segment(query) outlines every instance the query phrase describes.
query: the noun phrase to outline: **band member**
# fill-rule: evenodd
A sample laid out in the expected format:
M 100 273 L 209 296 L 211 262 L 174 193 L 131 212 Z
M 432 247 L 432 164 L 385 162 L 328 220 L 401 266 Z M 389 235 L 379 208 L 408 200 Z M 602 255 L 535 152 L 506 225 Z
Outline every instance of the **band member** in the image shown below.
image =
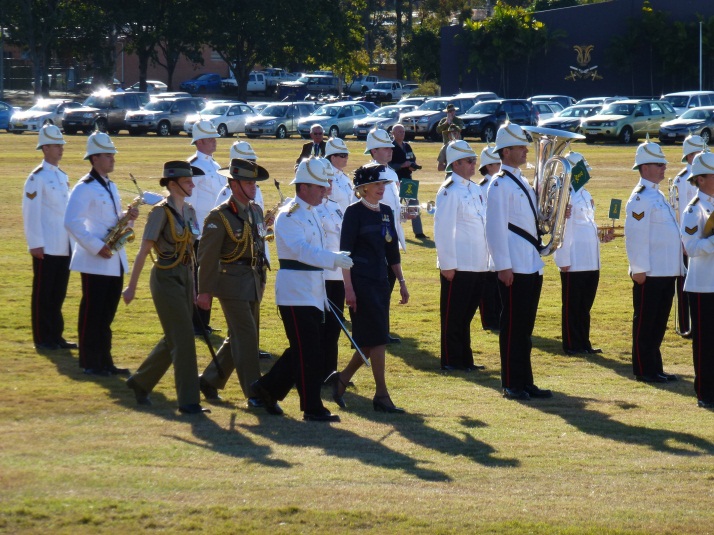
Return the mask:
M 692 174 L 691 169 L 693 158 L 707 147 L 702 137 L 698 135 L 690 135 L 683 141 L 683 153 L 682 162 L 687 164 L 674 178 L 671 182 L 670 193 L 670 202 L 676 209 L 677 222 L 681 223 L 684 210 L 697 193 L 697 188 L 689 180 Z M 676 283 L 675 291 L 678 333 L 687 338 L 691 338 L 690 316 L 689 312 L 688 297 L 683 288 L 685 280 L 685 276 L 678 276 Z M 686 267 L 689 262 L 685 252 L 683 259 Z
M 460 140 L 449 144 L 447 150 L 447 164 L 452 174 L 440 187 L 436 196 L 436 210 L 434 218 L 434 233 L 437 252 L 437 265 L 440 270 L 441 369 L 472 371 L 483 367 L 474 364 L 471 342 L 471 322 L 482 298 L 483 286 L 489 263 L 489 256 L 485 230 L 486 200 L 480 186 L 471 180 L 475 173 L 477 157 L 467 142 Z
M 251 145 L 245 141 L 237 141 L 230 147 L 230 160 L 237 159 L 242 159 L 257 162 L 258 157 Z M 230 185 L 228 182 L 221 190 L 215 201 L 215 206 L 217 206 L 228 200 L 232 194 L 231 191 Z M 254 202 L 265 212 L 264 202 L 260 186 L 256 184 L 256 196 Z
M 302 160 L 312 157 L 318 158 L 325 157 L 326 151 L 326 143 L 324 140 L 324 132 L 323 127 L 319 124 L 313 124 L 310 129 L 310 136 L 311 140 L 303 145 L 300 154 L 296 160 L 295 169 L 296 169 Z
M 104 240 L 109 229 L 113 229 L 120 223 L 128 225 L 139 216 L 139 209 L 130 207 L 123 214 L 118 188 L 109 178 L 109 174 L 114 171 L 116 149 L 110 137 L 105 133 L 95 132 L 88 137 L 85 159 L 90 161 L 93 169 L 75 185 L 70 195 L 64 219 L 64 226 L 75 241 L 70 269 L 81 273 L 82 289 L 78 323 L 79 343 L 79 364 L 86 374 L 101 376 L 130 374 L 128 369 L 116 367 L 111 353 L 112 345 L 112 332 L 111 327 L 121 296 L 124 274 L 128 268 L 127 256 L 124 248 L 120 247 L 116 254 Z
M 235 369 L 244 395 L 248 400 L 248 407 L 262 407 L 250 385 L 260 378 L 258 350 L 259 309 L 266 282 L 267 265 L 265 255 L 265 227 L 262 210 L 253 202 L 257 187 L 256 182 L 266 180 L 269 176 L 267 170 L 249 160 L 233 159 L 229 168 L 219 170 L 219 174 L 227 177 L 232 193 L 231 198 L 211 211 L 205 221 L 203 234 L 199 250 L 198 307 L 209 310 L 213 296 L 218 298 L 224 313 L 228 327 L 228 334 L 217 354 L 216 362 L 211 362 L 201 375 L 200 388 L 208 400 L 220 400 L 217 391 L 224 388 L 231 373 Z
M 25 183 L 22 207 L 25 236 L 33 264 L 33 279 L 31 305 L 31 321 L 34 345 L 39 350 L 71 349 L 78 348 L 77 344 L 67 341 L 63 338 L 64 322 L 62 307 L 66 295 L 70 270 L 70 240 L 63 223 L 69 195 L 69 178 L 58 166 L 62 158 L 65 141 L 59 128 L 54 125 L 45 125 L 39 132 L 37 149 L 43 152 L 43 162 L 30 173 Z
M 494 268 L 493 261 L 489 253 L 489 270 L 485 277 L 481 301 L 479 305 L 482 329 L 498 332 L 500 329 L 500 319 L 502 307 L 498 290 L 498 278 Z M 493 147 L 487 146 L 482 151 L 480 155 L 480 166 L 479 171 L 483 178 L 479 183 L 486 202 L 488 198 L 488 189 L 493 179 L 493 177 L 500 169 L 501 162 L 498 154 L 494 152 Z
M 169 191 L 168 197 L 154 206 L 149 213 L 143 235 L 142 244 L 134 262 L 129 282 L 123 293 L 124 302 L 128 305 L 134 299 L 139 277 L 149 254 L 153 263 L 150 278 L 151 295 L 163 329 L 164 335 L 137 370 L 127 381 L 127 386 L 133 390 L 138 404 L 150 406 L 149 394 L 167 371 L 170 365 L 174 365 L 174 379 L 180 413 L 194 414 L 205 412 L 199 403 L 200 398 L 195 341 L 192 331 L 192 319 L 194 304 L 193 257 L 193 243 L 198 234 L 198 226 L 194 209 L 186 200 L 194 189 L 193 174 L 202 172 L 185 161 L 171 161 L 164 164 L 163 175 L 159 183 Z
M 217 138 L 220 137 L 211 121 L 201 120 L 194 124 L 192 131 L 192 140 L 191 144 L 196 146 L 196 153 L 187 159 L 189 163 L 203 171 L 203 175 L 198 175 L 193 178 L 195 187 L 192 197 L 192 204 L 195 210 L 199 228 L 199 237 L 194 243 L 194 250 L 197 256 L 204 221 L 210 211 L 215 207 L 217 198 L 226 181 L 218 172 L 221 166 L 214 160 L 213 155 L 217 148 Z M 209 333 L 215 330 L 210 325 L 211 312 L 210 308 L 207 310 L 195 309 L 193 319 L 194 334 L 201 335 L 204 329 Z M 194 274 L 197 281 L 200 264 L 196 264 Z
M 283 400 L 293 386 L 297 387 L 300 398 L 300 405 L 305 421 L 339 422 L 339 416 L 331 414 L 322 403 L 320 392 L 323 380 L 324 354 L 321 345 L 324 314 L 331 313 L 326 307 L 324 269 L 349 268 L 353 265 L 347 253 L 330 251 L 325 248 L 326 236 L 315 208 L 322 203 L 328 183 L 323 164 L 316 159 L 308 159 L 300 163 L 293 181 L 297 196 L 279 210 L 275 225 L 275 239 L 280 266 L 275 283 L 276 301 L 289 343 L 289 346 L 268 373 L 252 385 L 269 413 L 278 415 L 283 413 L 276 400 Z
M 371 363 L 375 386 L 373 405 L 374 411 L 392 413 L 405 413 L 404 409 L 396 407 L 390 397 L 385 378 L 386 358 L 385 351 L 389 336 L 390 289 L 387 272 L 392 271 L 400 285 L 400 305 L 409 302 L 409 293 L 402 271 L 398 246 L 395 239 L 397 217 L 389 207 L 380 202 L 391 175 L 389 168 L 383 165 L 370 163 L 355 170 L 354 185 L 360 201 L 350 205 L 345 213 L 340 244 L 341 249 L 349 252 L 353 257 L 355 263 L 352 269 L 344 268 L 345 299 L 350 309 L 354 341 Z M 342 372 L 336 372 L 326 381 L 333 387 L 333 399 L 340 407 L 346 407 L 343 396 L 350 379 L 363 364 L 361 356 L 356 351 L 348 364 Z
M 516 124 L 506 123 L 498 129 L 495 150 L 501 160 L 501 169 L 489 187 L 486 227 L 488 246 L 498 275 L 500 296 L 503 306 L 501 317 L 499 339 L 501 366 L 501 379 L 504 397 L 521 400 L 552 397 L 552 391 L 538 388 L 534 383 L 531 362 L 532 337 L 542 285 L 544 264 L 539 253 L 539 238 L 535 208 L 536 198 L 534 190 L 521 174 L 520 167 L 526 164 L 530 137 Z
M 625 239 L 630 275 L 633 281 L 633 338 L 632 353 L 633 373 L 638 381 L 660 383 L 678 380 L 675 375 L 664 373 L 660 347 L 663 340 L 672 304 L 676 277 L 683 274 L 682 245 L 674 211 L 659 188 L 666 171 L 667 161 L 658 144 L 647 141 L 638 147 L 633 168 L 639 171 L 640 179 L 626 205 Z
M 681 234 L 685 250 L 690 260 L 684 288 L 688 294 L 692 321 L 693 359 L 695 373 L 694 387 L 698 400 L 698 405 L 703 408 L 714 409 L 714 330 L 710 325 L 714 312 L 714 238 L 712 238 L 712 215 L 714 211 L 714 154 L 705 152 L 698 155 L 693 159 L 691 175 L 689 181 L 698 187 L 698 192 L 682 213 Z
M 561 286 L 561 294 L 562 342 L 565 353 L 569 355 L 595 353 L 602 353 L 601 349 L 593 347 L 590 340 L 590 312 L 594 302 L 599 282 L 600 266 L 600 239 L 595 217 L 594 200 L 583 185 L 576 193 L 571 186 L 570 196 L 571 214 L 565 222 L 562 245 L 554 252 L 554 261 L 560 270 Z M 582 161 L 588 171 L 592 170 L 580 152 L 570 152 L 566 158 L 573 167 Z M 610 242 L 614 237 L 611 231 L 603 236 L 602 242 Z
M 334 174 L 330 197 L 329 198 L 338 204 L 343 214 L 346 209 L 355 199 L 352 187 L 351 179 L 345 173 L 345 169 L 347 165 L 349 157 L 349 151 L 344 141 L 340 138 L 329 138 L 326 144 L 325 157 L 330 163 Z

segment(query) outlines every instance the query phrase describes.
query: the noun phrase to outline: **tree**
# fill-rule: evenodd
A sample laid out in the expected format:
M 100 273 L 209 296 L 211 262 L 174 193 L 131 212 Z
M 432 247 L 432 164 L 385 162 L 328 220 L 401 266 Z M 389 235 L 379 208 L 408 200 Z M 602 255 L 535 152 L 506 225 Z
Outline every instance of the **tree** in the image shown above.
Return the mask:
M 160 28 L 157 46 L 161 54 L 156 54 L 154 61 L 166 70 L 168 91 L 173 91 L 173 76 L 179 60 L 182 55 L 187 58 L 195 64 L 203 62 L 202 51 L 202 35 L 201 26 L 196 22 L 199 20 L 196 1 L 188 0 L 174 0 Z M 175 13 L 181 13 L 180 17 Z

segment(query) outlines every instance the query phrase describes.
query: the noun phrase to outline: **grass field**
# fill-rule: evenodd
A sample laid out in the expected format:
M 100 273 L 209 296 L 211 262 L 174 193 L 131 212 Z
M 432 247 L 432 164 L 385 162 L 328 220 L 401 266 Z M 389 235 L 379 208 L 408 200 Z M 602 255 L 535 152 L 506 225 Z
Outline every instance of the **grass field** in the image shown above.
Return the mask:
M 438 282 L 433 241 L 419 242 L 407 226 L 408 249 L 402 260 L 412 299 L 407 306 L 393 305 L 392 328 L 404 343 L 389 347 L 388 380 L 394 401 L 408 410 L 407 415 L 383 415 L 372 411 L 373 378 L 367 369 L 357 374 L 343 411 L 327 400 L 327 406 L 341 415 L 342 423 L 330 425 L 303 422 L 294 390 L 282 404 L 287 416 L 279 418 L 246 409 L 235 377 L 223 395 L 227 401 L 205 417 L 178 415 L 171 371 L 152 394 L 154 407 L 140 411 L 122 378 L 90 378 L 80 373 L 75 351 L 36 352 L 32 346 L 29 315 L 31 264 L 23 237 L 20 202 L 24 180 L 42 155 L 34 150 L 37 136 L 0 134 L 0 154 L 5 186 L 0 212 L 6 238 L 0 241 L 3 276 L 0 280 L 0 368 L 4 385 L 0 398 L 0 531 L 7 533 L 125 533 L 129 532 L 262 533 L 484 533 L 589 534 L 714 533 L 714 413 L 696 408 L 690 343 L 669 331 L 663 346 L 666 371 L 680 375 L 680 382 L 657 387 L 632 380 L 630 358 L 631 293 L 623 237 L 603 246 L 600 288 L 593 313 L 592 341 L 605 350 L 601 356 L 567 357 L 561 351 L 559 277 L 551 259 L 546 260 L 545 281 L 534 338 L 533 364 L 537 385 L 554 390 L 553 399 L 518 403 L 501 398 L 497 336 L 472 327 L 476 359 L 487 366 L 485 372 L 444 374 L 439 369 Z M 135 196 L 127 174 L 135 175 L 143 189 L 157 190 L 163 161 L 186 158 L 192 151 L 187 137 L 158 138 L 114 136 L 119 152 L 114 176 L 126 203 Z M 146 269 L 132 306 L 121 305 L 114 326 L 114 355 L 116 364 L 136 369 L 161 335 L 151 300 Z M 638 175 L 631 169 L 635 146 L 579 146 L 594 169 L 589 188 L 597 202 L 599 221 L 606 225 L 610 198 L 627 199 Z M 260 161 L 281 183 L 286 194 L 301 141 L 262 139 L 252 142 Z M 270 274 L 261 320 L 261 347 L 279 355 L 286 339 L 273 301 L 273 278 Z M 417 141 L 413 147 L 422 166 L 420 201 L 433 199 L 441 178 L 434 169 L 438 145 Z M 89 169 L 83 158 L 85 137 L 68 137 L 62 167 L 74 182 Z M 73 273 L 65 308 L 67 338 L 75 341 L 80 278 Z M 350 170 L 367 160 L 362 144 L 350 139 Z M 681 147 L 664 147 L 671 163 L 667 177 L 680 169 Z M 231 140 L 220 139 L 216 158 L 225 165 Z M 277 200 L 277 191 L 267 182 L 263 189 L 267 207 Z M 214 306 L 214 325 L 226 328 L 219 309 Z M 199 343 L 199 368 L 211 358 Z M 423 215 L 426 234 L 433 235 L 431 215 Z M 341 366 L 349 356 L 349 346 L 341 340 Z M 132 261 L 139 241 L 128 247 Z M 139 237 L 146 211 L 137 224 Z

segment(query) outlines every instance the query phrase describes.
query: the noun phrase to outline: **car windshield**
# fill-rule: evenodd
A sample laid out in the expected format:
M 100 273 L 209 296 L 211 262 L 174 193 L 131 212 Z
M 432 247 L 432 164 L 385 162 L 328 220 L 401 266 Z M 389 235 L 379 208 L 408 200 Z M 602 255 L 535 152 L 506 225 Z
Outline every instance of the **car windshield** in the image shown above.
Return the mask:
M 471 107 L 466 113 L 473 114 L 493 114 L 497 111 L 499 104 L 498 102 L 492 102 L 489 101 L 478 103 Z
M 282 106 L 275 105 L 271 106 L 264 108 L 260 114 L 264 116 L 281 117 L 285 116 L 287 110 L 287 106 Z
M 700 120 L 706 120 L 711 119 L 714 114 L 714 110 L 708 109 L 695 109 L 697 108 L 688 110 L 681 115 L 679 119 Z
M 309 78 L 307 77 L 301 77 L 296 81 L 306 84 L 309 82 Z
M 594 107 L 570 107 L 565 109 L 559 113 L 558 117 L 582 117 L 589 116 Z
M 670 96 L 663 98 L 667 101 L 674 107 L 687 107 L 688 102 L 690 97 L 686 95 L 679 96 L 675 95 L 674 96 Z
M 436 99 L 438 100 L 431 100 L 423 103 L 418 109 L 421 111 L 441 111 L 445 108 L 447 104 L 447 100 Z
M 204 108 L 201 113 L 204 114 L 223 115 L 227 113 L 229 105 L 225 104 L 215 104 L 213 105 L 209 105 Z
M 106 108 L 110 105 L 112 98 L 111 96 L 101 95 L 103 96 L 90 96 L 84 101 L 83 105 L 87 107 Z
M 377 110 L 370 114 L 370 117 L 379 118 L 392 118 L 398 115 L 400 111 L 398 108 L 394 108 L 384 107 Z
M 55 110 L 59 103 L 42 102 L 38 102 L 27 111 L 35 111 L 50 112 Z
M 379 83 L 375 84 L 374 89 L 391 89 L 392 84 L 389 82 L 377 82 Z
M 341 109 L 341 106 L 328 105 L 326 106 L 322 106 L 313 112 L 311 115 L 318 116 L 325 116 L 334 117 L 338 115 Z
M 208 80 L 210 79 L 212 75 L 208 74 L 204 74 L 197 78 L 197 80 Z
M 630 115 L 635 111 L 636 104 L 630 103 L 612 103 L 602 110 L 601 115 Z
M 155 100 L 157 101 L 152 101 L 145 105 L 144 109 L 148 111 L 166 111 L 170 110 L 172 103 L 166 100 Z

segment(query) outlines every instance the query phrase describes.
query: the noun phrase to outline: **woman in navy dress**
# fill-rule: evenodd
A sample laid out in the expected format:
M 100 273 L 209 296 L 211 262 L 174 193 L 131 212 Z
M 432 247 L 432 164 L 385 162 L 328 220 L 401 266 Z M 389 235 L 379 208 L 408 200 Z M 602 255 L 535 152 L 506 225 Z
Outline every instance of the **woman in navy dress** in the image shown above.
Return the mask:
M 350 270 L 343 270 L 346 302 L 349 307 L 352 324 L 354 341 L 370 361 L 376 386 L 373 402 L 374 410 L 381 412 L 405 412 L 395 406 L 390 397 L 385 381 L 385 351 L 389 338 L 389 310 L 391 289 L 387 278 L 388 269 L 392 270 L 400 284 L 400 304 L 407 304 L 409 295 L 402 272 L 395 223 L 395 215 L 390 207 L 380 203 L 389 180 L 384 174 L 385 166 L 373 163 L 357 168 L 354 177 L 355 192 L 360 200 L 350 205 L 344 213 L 340 245 L 341 250 L 350 252 L 354 265 Z M 345 407 L 343 396 L 347 384 L 364 362 L 356 351 L 351 360 L 342 372 L 336 372 L 327 379 L 333 385 L 333 398 L 341 407 Z

